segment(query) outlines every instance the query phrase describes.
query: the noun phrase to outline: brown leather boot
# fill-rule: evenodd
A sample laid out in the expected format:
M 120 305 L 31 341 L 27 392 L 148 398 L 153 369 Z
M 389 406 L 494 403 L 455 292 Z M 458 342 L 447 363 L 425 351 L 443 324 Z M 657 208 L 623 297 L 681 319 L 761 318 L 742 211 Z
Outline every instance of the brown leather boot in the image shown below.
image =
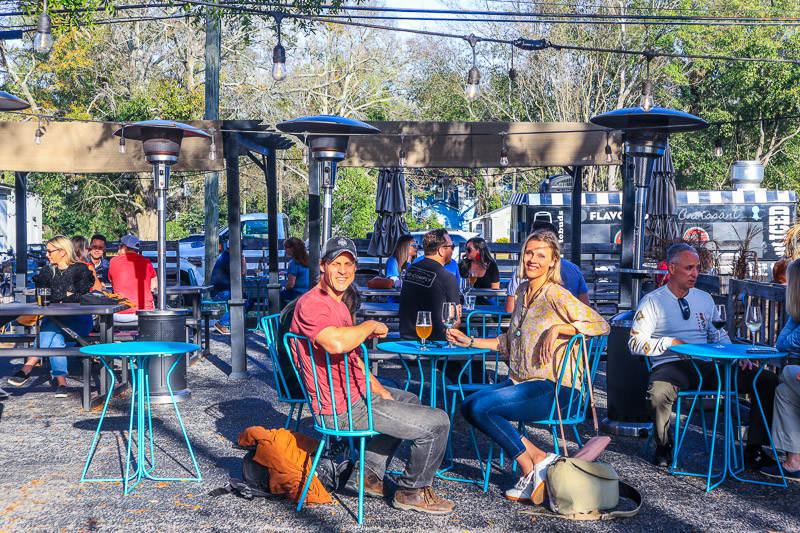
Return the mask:
M 365 465 L 364 472 L 364 492 L 365 496 L 377 498 L 386 498 L 392 495 L 381 479 L 368 468 Z
M 452 513 L 455 507 L 455 503 L 441 498 L 434 493 L 433 488 L 429 486 L 417 489 L 410 489 L 398 487 L 395 492 L 393 503 L 393 507 L 404 510 L 411 510 L 428 514 L 445 515 Z

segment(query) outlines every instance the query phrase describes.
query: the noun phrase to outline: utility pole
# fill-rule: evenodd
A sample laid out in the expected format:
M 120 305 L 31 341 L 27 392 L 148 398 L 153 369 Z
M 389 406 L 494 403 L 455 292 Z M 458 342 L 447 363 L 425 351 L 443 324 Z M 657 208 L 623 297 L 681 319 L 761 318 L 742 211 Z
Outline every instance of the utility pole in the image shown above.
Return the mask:
M 205 73 L 205 108 L 204 119 L 209 120 L 219 120 L 219 87 L 221 36 L 221 19 L 217 18 L 211 13 L 206 13 Z M 213 266 L 217 258 L 219 249 L 219 172 L 205 172 L 205 212 L 204 227 L 205 239 L 204 262 L 204 278 L 206 282 L 210 279 Z

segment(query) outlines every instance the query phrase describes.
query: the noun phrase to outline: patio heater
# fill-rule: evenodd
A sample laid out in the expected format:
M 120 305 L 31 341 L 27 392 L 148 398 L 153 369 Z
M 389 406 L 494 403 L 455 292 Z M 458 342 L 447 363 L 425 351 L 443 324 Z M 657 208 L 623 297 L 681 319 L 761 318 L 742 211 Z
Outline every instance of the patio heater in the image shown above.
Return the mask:
M 27 280 L 27 252 L 27 228 L 26 181 L 27 173 L 15 172 L 16 222 L 16 257 L 15 270 L 16 278 L 15 287 L 25 287 Z M 26 101 L 6 92 L 0 90 L 0 111 L 17 111 L 29 108 L 30 104 Z M 24 300 L 24 296 L 20 296 Z
M 332 193 L 335 187 L 337 163 L 342 161 L 346 155 L 350 135 L 361 135 L 381 133 L 375 127 L 357 120 L 337 116 L 322 115 L 289 120 L 279 123 L 276 127 L 282 132 L 295 135 L 307 143 L 312 159 L 309 163 L 309 212 L 308 216 L 309 236 L 309 265 L 318 265 L 321 245 L 332 236 Z M 311 268 L 309 281 L 312 286 L 318 282 L 319 269 Z M 320 212 L 319 203 L 320 189 L 322 193 L 322 224 L 321 233 L 319 228 Z
M 602 423 L 603 430 L 608 433 L 630 436 L 647 436 L 652 426 L 645 401 L 649 373 L 645 362 L 631 354 L 627 344 L 635 310 L 641 297 L 641 284 L 647 273 L 643 270 L 644 238 L 644 214 L 653 160 L 663 156 L 671 133 L 702 130 L 709 126 L 705 120 L 684 112 L 658 107 L 646 111 L 640 107 L 617 110 L 593 117 L 590 122 L 606 128 L 622 131 L 624 140 L 622 214 L 622 240 L 619 281 L 620 309 L 627 309 L 610 319 L 611 329 L 607 346 L 607 375 L 608 417 Z
M 180 342 L 185 340 L 187 309 L 166 309 L 166 197 L 169 184 L 170 167 L 178 161 L 183 137 L 211 137 L 208 133 L 188 125 L 166 120 L 154 120 L 128 124 L 114 132 L 114 136 L 120 136 L 128 140 L 141 140 L 146 161 L 153 166 L 154 186 L 157 192 L 158 231 L 157 252 L 157 290 L 158 308 L 153 310 L 137 310 L 139 333 L 139 340 Z M 148 372 L 152 403 L 167 403 L 171 402 L 166 380 L 167 373 L 176 360 L 180 359 L 179 367 L 172 372 L 171 384 L 176 401 L 184 401 L 190 398 L 191 392 L 186 386 L 186 358 L 179 354 L 151 358 Z

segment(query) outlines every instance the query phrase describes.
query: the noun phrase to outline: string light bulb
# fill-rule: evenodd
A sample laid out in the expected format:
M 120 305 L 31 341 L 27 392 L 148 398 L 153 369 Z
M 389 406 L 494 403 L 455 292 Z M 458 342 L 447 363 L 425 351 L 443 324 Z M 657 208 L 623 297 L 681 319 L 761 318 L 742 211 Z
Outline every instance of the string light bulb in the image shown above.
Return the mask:
M 215 142 L 214 133 L 215 135 L 216 129 L 212 127 L 210 131 L 211 137 L 211 142 L 209 150 L 209 154 L 208 157 L 211 162 L 217 159 L 217 150 Z
M 718 125 L 717 137 L 716 138 L 715 143 L 714 156 L 718 158 L 722 157 L 724 152 L 723 151 L 722 143 L 720 133 L 721 126 Z
M 399 166 L 404 169 L 407 165 L 407 160 L 406 153 L 404 149 L 404 135 L 401 134 L 401 148 L 399 154 Z
M 475 45 L 479 39 L 472 34 L 467 38 L 466 38 L 470 45 L 472 50 L 473 60 L 473 65 L 468 74 L 467 84 L 465 94 L 466 99 L 470 102 L 476 101 L 480 95 L 480 73 L 476 65 L 476 56 Z
M 118 151 L 120 154 L 124 154 L 127 152 L 126 143 L 124 135 L 125 131 L 124 128 L 125 126 L 126 125 L 122 124 L 122 129 L 119 144 Z
M 605 150 L 606 162 L 608 163 L 612 163 L 614 159 L 611 147 L 610 148 L 609 137 L 609 133 L 607 130 L 606 135 L 606 143 Z
M 500 154 L 500 163 L 501 167 L 507 167 L 509 163 L 508 152 L 506 146 L 506 134 L 504 131 L 502 134 L 502 146 Z
M 35 145 L 40 145 L 42 140 L 43 134 L 43 132 L 41 128 L 41 117 L 39 117 L 37 128 L 35 132 L 34 141 Z
M 273 64 L 271 73 L 274 80 L 277 81 L 282 81 L 287 77 L 286 58 L 285 49 L 281 43 L 281 22 L 283 18 L 283 14 L 278 13 L 274 15 L 277 25 L 277 44 L 273 50 Z
M 43 9 L 39 16 L 36 29 L 36 33 L 33 40 L 33 47 L 35 52 L 41 54 L 46 54 L 50 52 L 53 46 L 52 27 L 52 22 L 48 12 L 47 0 L 44 0 Z
M 650 66 L 651 57 L 647 56 L 646 78 L 642 86 L 642 92 L 640 106 L 644 112 L 648 112 L 652 110 L 655 105 L 653 94 L 654 92 L 654 86 L 652 81 L 650 78 L 649 66 Z

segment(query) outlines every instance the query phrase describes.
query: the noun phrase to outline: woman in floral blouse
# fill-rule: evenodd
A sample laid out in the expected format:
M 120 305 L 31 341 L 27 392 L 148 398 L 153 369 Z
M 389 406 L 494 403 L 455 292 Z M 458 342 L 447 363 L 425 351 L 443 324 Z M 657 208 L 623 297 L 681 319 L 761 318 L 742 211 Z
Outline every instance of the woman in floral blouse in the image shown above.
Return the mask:
M 606 335 L 610 326 L 599 314 L 576 299 L 561 285 L 560 266 L 560 248 L 555 236 L 550 231 L 537 231 L 530 235 L 522 246 L 518 275 L 524 279 L 517 290 L 515 305 L 508 331 L 496 338 L 488 339 L 473 338 L 454 328 L 448 330 L 448 339 L 460 346 L 494 350 L 509 357 L 509 379 L 467 397 L 460 409 L 464 418 L 499 444 L 520 465 L 522 476 L 513 488 L 506 491 L 506 497 L 513 500 L 531 499 L 543 489 L 546 469 L 557 455 L 540 450 L 518 432 L 512 421 L 523 421 L 549 418 L 555 395 L 555 378 L 565 361 L 569 362 L 562 383 L 566 385 L 559 393 L 560 406 L 568 404 L 576 352 L 571 353 L 568 361 L 566 350 L 570 338 L 579 332 L 587 336 Z

